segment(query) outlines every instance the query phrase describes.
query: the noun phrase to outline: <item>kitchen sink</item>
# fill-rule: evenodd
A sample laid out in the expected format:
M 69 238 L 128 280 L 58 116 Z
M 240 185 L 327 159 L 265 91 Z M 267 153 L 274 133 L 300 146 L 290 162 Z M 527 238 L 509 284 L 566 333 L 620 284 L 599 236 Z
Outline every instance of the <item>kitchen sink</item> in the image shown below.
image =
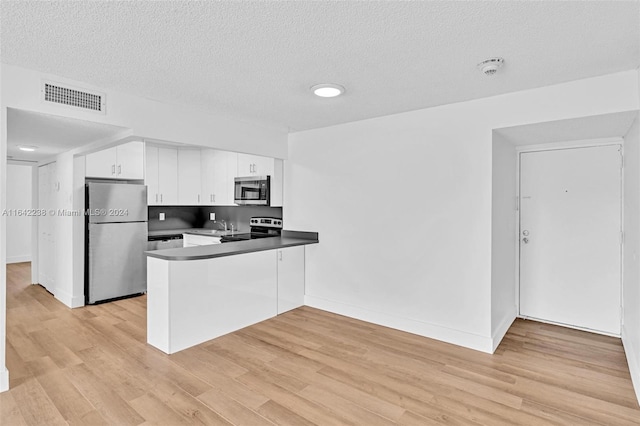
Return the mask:
M 246 240 L 250 240 L 251 238 L 251 234 L 245 233 L 243 234 L 227 235 L 222 237 L 221 240 L 222 243 L 229 242 L 241 241 Z
M 221 236 L 221 243 L 240 241 L 257 239 L 275 237 L 280 236 L 275 234 L 255 233 L 236 233 L 235 235 L 231 235 Z

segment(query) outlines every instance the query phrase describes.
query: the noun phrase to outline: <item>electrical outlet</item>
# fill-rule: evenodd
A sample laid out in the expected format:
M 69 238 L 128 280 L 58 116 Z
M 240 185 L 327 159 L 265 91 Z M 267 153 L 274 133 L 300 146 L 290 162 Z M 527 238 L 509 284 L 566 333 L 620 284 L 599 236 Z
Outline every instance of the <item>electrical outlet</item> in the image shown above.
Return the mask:
M 215 221 L 216 220 L 215 217 L 216 217 L 215 213 L 211 212 L 210 215 L 210 219 L 211 221 Z
M 160 221 L 164 221 L 165 219 L 165 213 L 159 213 L 159 219 Z

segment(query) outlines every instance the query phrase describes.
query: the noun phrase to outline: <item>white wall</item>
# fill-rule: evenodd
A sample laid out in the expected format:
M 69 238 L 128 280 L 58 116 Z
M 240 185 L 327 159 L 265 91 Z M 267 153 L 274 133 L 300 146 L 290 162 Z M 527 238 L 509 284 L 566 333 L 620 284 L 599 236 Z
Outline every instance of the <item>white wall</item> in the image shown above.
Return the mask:
M 39 275 L 38 263 L 39 259 L 38 247 L 39 225 L 39 220 L 35 219 L 32 221 L 31 234 L 31 246 L 32 250 L 31 255 L 31 283 L 37 283 Z M 38 167 L 32 167 L 32 175 L 31 179 L 32 183 L 32 194 L 31 205 L 38 208 L 39 200 L 39 174 Z
M 318 230 L 321 242 L 307 249 L 306 304 L 488 352 L 493 351 L 492 304 L 492 129 L 638 109 L 638 75 L 636 70 L 542 88 L 291 134 L 289 138 L 289 160 L 286 165 L 284 219 L 289 229 Z
M 631 374 L 639 401 L 640 399 L 640 117 L 638 117 L 624 139 L 624 207 L 623 211 L 625 236 L 623 266 L 623 315 L 622 338 Z
M 72 231 L 73 235 L 71 244 L 73 251 L 72 255 L 73 273 L 72 283 L 68 288 L 72 293 L 71 307 L 83 306 L 85 299 L 84 289 L 85 235 L 85 218 L 81 216 L 72 217 Z M 85 156 L 74 157 L 73 181 L 72 196 L 73 209 L 78 212 L 85 209 Z
M 7 233 L 6 237 L 7 245 L 7 263 L 25 262 L 31 261 L 32 251 L 32 242 L 31 238 L 33 216 L 7 216 Z M 33 208 L 32 199 L 32 173 L 33 167 L 26 165 L 20 165 L 8 164 L 7 169 L 7 210 L 27 210 Z
M 491 333 L 493 344 L 494 351 L 517 316 L 516 299 L 516 241 L 518 241 L 516 200 L 517 188 L 517 155 L 515 146 L 503 136 L 493 131 L 492 158 L 492 218 L 491 227 L 492 231 L 491 254 Z
M 53 219 L 55 223 L 54 229 L 56 253 L 55 287 L 54 296 L 68 306 L 75 307 L 84 305 L 83 293 L 74 295 L 74 270 L 79 267 L 74 261 L 74 222 L 79 217 L 56 215 Z M 75 206 L 73 201 L 74 189 L 74 156 L 68 152 L 56 156 L 56 173 L 59 189 L 55 194 L 55 205 L 58 210 L 72 211 Z
M 9 389 L 9 373 L 6 367 L 6 217 L 0 214 L 0 393 Z M 6 208 L 6 175 L 7 131 L 7 111 L 3 103 L 5 90 L 4 92 L 3 84 L 0 84 L 0 212 Z M 4 73 L 0 65 L 0 82 L 3 82 Z

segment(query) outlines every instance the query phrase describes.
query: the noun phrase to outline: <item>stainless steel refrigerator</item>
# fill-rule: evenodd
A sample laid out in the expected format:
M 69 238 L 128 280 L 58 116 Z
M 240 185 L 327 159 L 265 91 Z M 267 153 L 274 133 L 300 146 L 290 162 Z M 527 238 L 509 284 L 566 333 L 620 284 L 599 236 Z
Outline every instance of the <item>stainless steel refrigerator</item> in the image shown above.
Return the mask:
M 138 184 L 87 182 L 86 187 L 87 226 L 86 235 L 85 302 L 89 304 L 146 292 L 146 258 L 145 253 L 148 233 L 147 186 Z

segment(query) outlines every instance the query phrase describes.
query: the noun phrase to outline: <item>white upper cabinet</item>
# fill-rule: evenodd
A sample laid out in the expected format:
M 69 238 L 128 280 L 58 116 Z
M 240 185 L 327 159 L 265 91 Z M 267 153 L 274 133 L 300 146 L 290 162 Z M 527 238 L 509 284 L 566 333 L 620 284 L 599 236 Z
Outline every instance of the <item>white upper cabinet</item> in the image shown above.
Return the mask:
M 275 159 L 273 162 L 274 166 L 274 171 L 272 176 L 271 174 L 270 191 L 270 206 L 275 207 L 283 207 L 283 185 L 284 179 L 283 172 L 284 174 L 283 160 L 279 159 Z
M 156 205 L 160 204 L 159 199 L 159 148 L 147 145 L 145 151 L 145 183 L 147 187 L 148 205 Z
M 87 177 L 108 178 L 116 178 L 116 168 L 117 158 L 116 147 L 88 154 L 85 159 L 85 174 Z
M 272 176 L 274 172 L 274 160 L 273 158 L 254 155 L 246 154 L 237 154 L 238 159 L 237 162 L 237 176 L 247 176 L 258 175 L 262 176 L 267 175 Z
M 86 155 L 86 177 L 120 179 L 144 179 L 144 146 L 143 142 L 135 141 Z
M 215 206 L 234 205 L 233 191 L 234 179 L 237 174 L 237 154 L 232 152 L 209 149 L 202 149 L 202 204 L 207 205 Z
M 169 148 L 161 148 L 147 145 L 146 150 L 146 166 L 147 172 L 145 178 L 145 184 L 147 185 L 148 201 L 149 205 L 178 205 L 178 160 L 177 149 Z
M 116 147 L 117 167 L 116 173 L 119 179 L 144 179 L 144 143 L 137 141 L 124 144 Z
M 159 179 L 160 205 L 176 205 L 178 202 L 178 175 L 177 150 L 170 148 L 159 148 L 159 164 L 158 168 L 159 172 Z
M 145 182 L 148 188 L 148 205 L 221 206 L 234 206 L 234 178 L 240 176 L 259 176 L 268 175 L 271 179 L 271 206 L 282 206 L 283 194 L 283 160 L 206 148 L 170 148 L 146 145 Z
M 198 149 L 178 149 L 178 205 L 198 205 L 203 204 L 201 195 L 202 187 L 201 160 L 201 151 Z

